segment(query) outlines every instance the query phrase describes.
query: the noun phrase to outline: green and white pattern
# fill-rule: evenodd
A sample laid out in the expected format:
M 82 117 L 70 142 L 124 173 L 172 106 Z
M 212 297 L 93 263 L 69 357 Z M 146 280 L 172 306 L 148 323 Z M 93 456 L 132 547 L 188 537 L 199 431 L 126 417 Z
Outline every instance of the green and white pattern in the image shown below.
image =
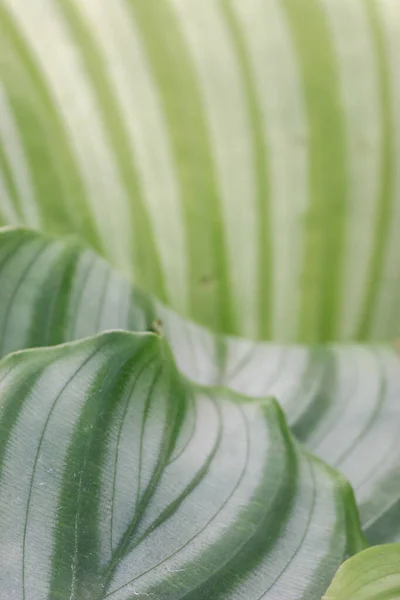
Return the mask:
M 87 340 L 49 349 L 30 350 L 6 357 L 0 364 L 0 598 L 6 600 L 130 600 L 153 597 L 162 600 L 226 599 L 273 600 L 281 596 L 288 600 L 319 600 L 346 554 L 363 546 L 351 490 L 341 477 L 299 448 L 289 433 L 278 405 L 273 401 L 252 402 L 231 397 L 228 392 L 190 389 L 179 377 L 165 342 L 156 335 L 110 332 Z
M 2 224 L 23 224 L 53 232 L 77 232 L 116 266 L 181 314 L 227 333 L 280 341 L 306 341 L 384 339 L 400 334 L 397 310 L 399 299 L 400 143 L 400 7 L 397 0 L 3 0 L 0 7 L 0 217 Z
M 74 243 L 56 240 L 24 230 L 7 230 L 0 233 L 0 357 L 22 349 L 58 344 L 91 336 L 106 330 L 125 329 L 140 331 L 163 330 L 179 369 L 191 385 L 212 388 L 216 393 L 231 394 L 263 401 L 272 396 L 279 400 L 293 433 L 309 450 L 345 475 L 353 486 L 359 506 L 362 524 L 369 542 L 375 543 L 400 540 L 400 474 L 399 470 L 400 440 L 398 435 L 400 419 L 400 358 L 390 347 L 352 345 L 316 347 L 286 346 L 215 336 L 205 329 L 184 320 L 132 286 L 89 250 Z

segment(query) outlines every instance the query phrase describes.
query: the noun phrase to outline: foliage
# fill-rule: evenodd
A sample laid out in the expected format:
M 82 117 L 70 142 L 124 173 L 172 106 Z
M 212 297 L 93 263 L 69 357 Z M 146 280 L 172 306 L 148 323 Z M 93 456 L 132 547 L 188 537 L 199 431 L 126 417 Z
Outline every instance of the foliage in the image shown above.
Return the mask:
M 400 594 L 400 572 L 399 568 L 400 550 L 400 544 L 391 544 L 383 546 L 377 546 L 366 550 L 348 560 L 341 566 L 333 583 L 322 600 L 396 600 Z
M 353 519 L 356 511 L 349 490 L 339 477 L 294 444 L 275 401 L 252 402 L 231 397 L 228 391 L 210 388 L 192 389 L 180 381 L 165 343 L 154 334 L 108 333 L 52 349 L 27 351 L 5 358 L 0 365 L 2 421 L 0 512 L 0 570 L 3 575 L 1 595 L 5 598 L 63 598 L 88 599 L 150 597 L 172 600 L 209 597 L 250 598 L 318 598 L 349 548 L 360 543 L 361 535 Z M 18 497 L 15 497 L 15 474 L 24 465 L 18 480 Z
M 4 0 L 0 5 L 0 226 L 0 261 L 0 600 L 129 600 L 152 597 L 162 600 L 320 600 L 387 600 L 400 597 L 398 545 L 386 543 L 400 541 L 400 360 L 390 343 L 398 336 L 400 185 L 400 12 L 397 0 Z
M 0 7 L 0 137 L 3 147 L 0 153 L 0 223 L 27 226 L 55 233 L 76 232 L 122 272 L 130 276 L 179 313 L 225 333 L 280 342 L 387 339 L 400 334 L 397 312 L 400 205 L 399 199 L 400 79 L 400 12 L 398 0 L 3 0 Z
M 365 546 L 352 493 L 342 477 L 293 441 L 280 410 L 268 396 L 278 394 L 293 432 L 315 453 L 347 473 L 357 492 L 364 529 L 370 541 L 394 539 L 397 533 L 396 507 L 400 494 L 396 473 L 399 442 L 396 417 L 400 366 L 396 354 L 385 347 L 289 347 L 220 337 L 184 320 L 130 284 L 93 253 L 74 241 L 53 239 L 30 231 L 6 229 L 0 235 L 0 310 L 2 367 L 1 404 L 3 467 L 0 482 L 2 572 L 7 573 L 7 598 L 20 598 L 24 584 L 27 594 L 34 594 L 39 580 L 50 597 L 104 597 L 120 584 L 129 582 L 130 564 L 136 585 L 123 588 L 118 599 L 151 592 L 160 598 L 193 597 L 252 597 L 320 598 L 347 552 L 353 553 Z M 102 544 L 113 518 L 112 496 L 119 497 L 116 521 L 122 519 L 112 547 L 123 545 L 115 565 Z M 6 501 L 14 495 L 16 464 L 25 464 L 18 486 L 18 501 Z M 63 344 L 42 350 L 14 351 L 53 344 Z M 156 564 L 171 554 L 169 567 Z M 170 344 L 181 374 L 177 373 L 169 348 Z M 145 332 L 141 334 L 123 333 L 124 328 Z M 105 579 L 110 568 L 114 569 L 111 580 Z M 152 329 L 164 331 L 161 339 Z

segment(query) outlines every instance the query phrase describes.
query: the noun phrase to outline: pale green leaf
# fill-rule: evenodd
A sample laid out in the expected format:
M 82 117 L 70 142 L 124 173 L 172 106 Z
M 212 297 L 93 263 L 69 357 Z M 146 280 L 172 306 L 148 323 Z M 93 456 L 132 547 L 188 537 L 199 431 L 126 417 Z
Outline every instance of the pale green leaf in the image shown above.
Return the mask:
M 165 341 L 154 334 L 137 334 L 119 331 L 52 348 L 23 351 L 4 358 L 0 364 L 0 596 L 1 600 L 133 600 L 137 597 L 161 600 L 239 599 L 258 600 L 318 600 L 348 551 L 358 550 L 363 543 L 351 490 L 342 477 L 303 451 L 293 441 L 278 405 L 272 400 L 253 401 L 237 398 L 225 390 L 195 389 L 180 379 Z
M 395 0 L 2 0 L 0 7 L 0 224 L 23 224 L 54 233 L 75 232 L 112 263 L 181 314 L 223 332 L 280 342 L 383 339 L 399 336 L 400 112 L 400 3 Z
M 400 442 L 398 433 L 400 424 L 400 360 L 390 347 L 360 346 L 330 346 L 324 347 L 282 346 L 214 336 L 206 330 L 182 319 L 130 285 L 90 251 L 74 243 L 52 239 L 27 231 L 9 230 L 0 233 L 0 347 L 3 355 L 24 348 L 60 343 L 92 335 L 107 329 L 162 330 L 171 347 L 180 371 L 190 380 L 201 385 L 227 387 L 242 395 L 261 398 L 274 395 L 281 403 L 293 432 L 318 456 L 341 471 L 354 486 L 364 528 L 371 543 L 400 539 L 400 474 L 399 470 Z
M 400 596 L 400 544 L 388 544 L 387 545 L 370 548 L 349 559 L 341 566 L 323 600 L 398 600 Z

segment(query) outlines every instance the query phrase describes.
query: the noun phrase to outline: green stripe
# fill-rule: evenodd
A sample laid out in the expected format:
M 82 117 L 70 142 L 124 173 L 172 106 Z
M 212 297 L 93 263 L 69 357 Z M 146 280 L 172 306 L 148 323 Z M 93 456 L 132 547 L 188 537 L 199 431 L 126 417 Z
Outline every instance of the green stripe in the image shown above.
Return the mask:
M 127 330 L 138 331 L 144 330 L 145 331 L 153 331 L 153 324 L 158 319 L 155 306 L 150 297 L 136 286 L 129 289 L 129 308 L 125 327 Z
M 313 342 L 334 339 L 339 309 L 339 292 L 341 288 L 348 188 L 348 179 L 346 161 L 346 146 L 338 69 L 326 17 L 323 13 L 319 0 L 310 0 L 303 2 L 296 0 L 283 0 L 282 4 L 291 32 L 299 68 L 306 109 L 308 128 L 310 204 L 304 219 L 304 228 L 306 236 L 301 277 L 301 298 L 299 340 Z
M 13 33 L 11 28 L 3 29 L 2 17 L 0 19 L 0 36 L 9 35 L 8 54 L 12 69 L 5 70 L 1 74 L 9 93 L 9 103 L 13 113 L 30 171 L 33 195 L 35 200 L 41 226 L 46 229 L 52 229 L 58 233 L 71 227 L 71 219 L 68 213 L 66 192 L 57 173 L 56 145 L 60 140 L 54 135 L 51 147 L 47 135 L 48 107 L 43 104 L 40 88 L 34 80 L 36 74 L 32 74 L 26 61 L 28 54 L 23 46 L 23 42 L 16 37 L 10 38 Z M 28 226 L 32 225 L 29 221 L 21 219 Z M 16 172 L 13 177 L 18 178 L 20 173 Z M 29 102 L 26 101 L 26 94 L 29 94 Z M 28 60 L 32 60 L 31 53 Z M 49 106 L 51 101 L 49 97 Z
M 130 224 L 132 232 L 131 240 L 134 245 L 133 256 L 131 260 L 134 264 L 135 279 L 147 288 L 156 292 L 158 297 L 165 302 L 167 298 L 164 277 L 162 271 L 154 235 L 135 166 L 126 126 L 119 108 L 112 84 L 107 73 L 104 59 L 90 28 L 82 17 L 81 12 L 70 0 L 64 0 L 60 4 L 72 35 L 78 47 L 86 72 L 87 77 L 92 85 L 104 125 L 109 144 L 116 158 L 116 163 L 126 190 L 131 218 Z
M 17 235 L 15 235 L 16 231 L 9 230 L 1 234 L 2 237 L 0 247 L 0 277 L 2 276 L 2 272 L 8 261 L 25 243 L 26 240 L 32 240 L 34 235 L 34 234 L 24 231 L 18 231 Z M 4 282 L 0 289 L 1 290 L 7 289 Z M 5 282 L 8 284 L 8 281 Z
M 372 326 L 379 292 L 382 287 L 382 278 L 388 242 L 390 238 L 389 231 L 393 203 L 395 199 L 394 188 L 394 177 L 395 167 L 394 163 L 395 149 L 395 144 L 392 130 L 391 113 L 392 108 L 391 101 L 390 78 L 385 36 L 375 0 L 366 0 L 364 4 L 371 31 L 372 41 L 375 47 L 375 55 L 379 80 L 380 101 L 381 143 L 380 190 L 378 201 L 378 207 L 374 237 L 374 244 L 363 311 L 358 327 L 357 340 L 368 339 Z
M 31 392 L 35 384 L 39 379 L 43 371 L 42 361 L 38 360 L 34 360 L 27 366 L 20 367 L 21 360 L 17 357 L 12 356 L 10 360 L 3 360 L 2 367 L 0 373 L 0 382 L 2 382 L 6 375 L 13 369 L 19 369 L 19 377 L 13 376 L 12 381 L 8 384 L 6 392 L 2 393 L 0 408 L 1 419 L 0 428 L 0 486 L 3 472 L 6 465 L 8 446 L 14 430 L 20 416 L 20 412 L 24 402 Z
M 0 137 L 0 171 L 5 183 L 6 188 L 8 192 L 14 208 L 16 213 L 18 214 L 20 218 L 19 220 L 22 221 L 21 216 L 21 211 L 20 209 L 21 205 L 18 191 L 14 181 L 14 174 L 12 169 L 9 165 L 8 159 L 7 159 L 3 145 L 3 141 Z M 0 218 L 4 217 L 2 210 L 1 203 L 0 204 Z
M 38 208 L 43 228 L 56 233 L 71 231 L 78 232 L 97 250 L 101 252 L 102 248 L 87 201 L 86 191 L 78 170 L 62 119 L 58 113 L 44 78 L 30 48 L 26 46 L 24 39 L 13 20 L 4 7 L 0 6 L 0 35 L 3 47 L 7 48 L 7 60 L 1 66 L 1 74 L 7 86 L 9 97 L 17 123 L 30 169 L 38 202 Z
M 118 402 L 109 402 L 110 396 L 119 400 L 124 397 L 123 392 L 132 375 L 132 368 L 127 368 L 132 362 L 131 351 L 123 353 L 117 351 L 102 367 L 96 376 L 72 436 L 64 471 L 59 503 L 57 511 L 51 589 L 50 598 L 56 598 L 60 590 L 68 591 L 68 597 L 78 600 L 85 597 L 89 588 L 93 597 L 102 596 L 102 586 L 100 556 L 99 519 L 103 464 L 113 416 L 118 408 Z
M 10 352 L 9 348 L 7 349 L 9 339 L 11 340 L 13 336 L 13 319 L 11 318 L 14 302 L 17 302 L 17 297 L 21 287 L 31 274 L 36 264 L 45 252 L 47 246 L 43 241 L 35 240 L 35 243 L 29 244 L 28 247 L 29 253 L 28 260 L 25 260 L 24 253 L 21 252 L 23 258 L 22 262 L 18 265 L 17 274 L 17 278 L 13 280 L 11 285 L 7 291 L 7 295 L 4 301 L 2 308 L 0 320 L 0 356 L 4 356 Z
M 109 584 L 113 572 L 120 560 L 140 542 L 134 537 L 139 524 L 154 494 L 174 449 L 178 435 L 187 412 L 188 405 L 186 396 L 187 390 L 181 383 L 175 373 L 166 369 L 165 364 L 161 367 L 153 362 L 149 369 L 153 373 L 152 381 L 146 402 L 143 418 L 141 448 L 139 456 L 139 475 L 137 495 L 137 503 L 133 517 L 122 537 L 119 545 L 114 552 L 106 574 L 106 580 Z M 150 478 L 144 490 L 140 490 L 140 473 L 142 458 L 142 446 L 146 423 L 151 408 L 153 413 L 159 410 L 160 405 L 166 403 L 166 416 L 162 428 L 161 441 L 156 462 Z M 131 366 L 137 370 L 137 359 Z M 172 395 L 171 390 L 175 387 L 177 393 Z M 170 355 L 167 360 L 171 359 Z
M 142 381 L 138 384 L 139 380 L 148 379 L 150 385 L 147 394 L 142 420 L 140 452 L 138 457 L 139 467 L 136 492 L 132 487 L 132 494 L 136 496 L 136 503 L 132 518 L 120 540 L 103 572 L 103 580 L 102 585 L 103 591 L 108 589 L 119 563 L 131 550 L 139 544 L 141 539 L 135 540 L 136 530 L 151 499 L 156 490 L 163 472 L 174 449 L 187 409 L 187 390 L 181 383 L 176 371 L 165 368 L 171 357 L 165 346 L 163 350 L 168 352 L 168 356 L 163 353 L 154 360 L 155 345 L 162 351 L 162 346 L 147 337 L 147 344 L 132 358 L 126 370 L 130 375 L 135 374 L 135 378 L 130 380 L 131 389 L 127 398 L 127 403 L 119 423 L 120 435 L 125 420 L 129 404 L 133 400 L 136 389 L 146 388 L 147 384 Z M 141 464 L 143 459 L 142 452 L 143 438 L 145 434 L 145 427 L 150 411 L 154 414 L 160 410 L 163 405 L 167 405 L 161 435 L 161 444 L 157 451 L 157 458 L 150 478 L 144 490 L 140 489 Z
M 276 453 L 281 458 L 274 463 L 267 459 L 259 476 L 259 482 L 252 499 L 255 506 L 265 508 L 257 512 L 257 521 L 244 505 L 233 527 L 229 529 L 209 548 L 205 548 L 198 557 L 198 569 L 203 572 L 203 580 L 195 584 L 190 579 L 198 580 L 198 574 L 193 571 L 187 573 L 185 585 L 191 590 L 183 594 L 179 585 L 182 578 L 175 574 L 169 575 L 163 583 L 150 588 L 149 593 L 153 593 L 155 597 L 173 597 L 173 592 L 168 595 L 166 590 L 177 590 L 176 596 L 185 600 L 197 600 L 201 598 L 229 598 L 232 593 L 234 597 L 237 580 L 241 573 L 250 572 L 258 567 L 273 548 L 291 517 L 299 482 L 299 453 L 295 447 L 282 413 L 274 404 L 264 406 L 263 411 Z M 223 555 L 225 560 L 216 573 L 214 567 Z M 242 473 L 238 473 L 238 481 L 246 474 L 247 463 Z M 267 595 L 267 589 L 260 598 Z M 243 531 L 247 532 L 247 536 L 243 536 Z
M 67 245 L 62 250 L 58 258 L 41 287 L 41 292 L 37 299 L 29 334 L 27 347 L 33 347 L 58 344 L 66 341 L 69 321 L 71 317 L 68 310 L 69 306 L 69 296 L 79 257 L 82 250 L 78 245 Z M 48 246 L 56 243 L 48 241 Z
M 254 152 L 257 193 L 258 255 L 258 309 L 257 324 L 258 328 L 257 335 L 258 339 L 269 339 L 273 336 L 271 322 L 273 313 L 272 274 L 273 265 L 272 258 L 272 243 L 269 201 L 270 203 L 269 174 L 266 167 L 268 154 L 263 134 L 264 126 L 260 108 L 257 97 L 254 79 L 243 32 L 229 0 L 222 0 L 221 6 L 227 22 L 236 55 L 237 63 L 241 73 L 243 84 L 242 88 L 246 98 L 250 120 L 252 140 Z
M 366 548 L 368 545 L 361 531 L 360 517 L 358 512 L 353 490 L 345 478 L 341 476 L 333 469 L 313 455 L 309 455 L 311 463 L 314 463 L 315 467 L 325 471 L 327 476 L 334 481 L 334 488 L 335 508 L 338 516 L 336 524 L 331 533 L 331 538 L 327 552 L 328 557 L 333 552 L 344 535 L 346 535 L 347 548 L 343 553 L 341 562 L 349 556 L 356 554 Z M 330 573 L 325 569 L 319 566 L 314 573 L 313 581 L 302 594 L 303 599 L 320 598 L 320 587 L 326 589 L 331 582 L 336 569 L 332 568 Z M 321 600 L 327 600 L 325 596 Z M 334 479 L 331 478 L 335 475 Z
M 291 429 L 296 438 L 305 443 L 308 438 L 327 417 L 328 412 L 336 399 L 335 395 L 338 378 L 338 367 L 335 358 L 334 352 L 328 347 L 322 347 L 320 348 L 315 348 L 314 353 L 311 357 L 309 367 L 304 377 L 308 384 L 313 375 L 318 377 L 322 368 L 323 374 L 320 384 L 315 392 L 311 402 L 308 404 L 295 422 L 291 424 Z M 299 390 L 299 395 L 301 398 L 301 390 Z
M 150 60 L 150 65 L 158 87 L 161 102 L 166 114 L 167 126 L 179 179 L 185 228 L 189 251 L 190 315 L 203 323 L 220 330 L 234 332 L 238 328 L 233 315 L 228 278 L 228 262 L 222 225 L 221 200 L 218 194 L 206 117 L 201 99 L 202 95 L 180 26 L 167 1 L 158 3 L 156 11 L 153 4 L 147 0 L 136 0 L 128 4 L 143 36 L 143 42 Z
M 38 585 L 33 572 L 36 560 L 41 588 L 49 599 L 100 600 L 113 595 L 185 599 L 241 597 L 247 591 L 252 598 L 291 595 L 298 560 L 306 565 L 298 597 L 306 599 L 308 587 L 312 585 L 312 598 L 322 597 L 324 582 L 336 570 L 347 548 L 357 550 L 362 542 L 354 499 L 341 476 L 311 457 L 294 442 L 278 404 L 270 400 L 252 401 L 222 389 L 209 390 L 222 415 L 222 422 L 207 411 L 195 418 L 205 444 L 199 457 L 199 437 L 191 447 L 180 448 L 181 432 L 186 436 L 190 396 L 201 392 L 179 377 L 166 344 L 156 336 L 111 332 L 85 341 L 56 348 L 24 352 L 4 360 L 0 366 L 1 399 L 0 424 L 0 468 L 3 460 L 7 487 L 11 482 L 10 469 L 22 461 L 21 448 L 31 457 L 23 479 L 16 488 L 22 503 L 9 503 L 9 493 L 2 493 L 1 523 L 6 526 L 3 548 L 13 550 L 0 556 L 6 592 L 18 590 L 22 579 L 26 585 L 22 596 L 35 596 Z M 7 527 L 7 511 L 22 517 L 22 528 Z M 135 506 L 140 468 L 146 477 L 143 493 Z M 118 538 L 114 529 L 116 548 L 110 544 L 113 514 L 118 521 Z M 44 399 L 47 409 L 36 415 L 36 399 Z M 116 465 L 132 473 L 131 480 L 116 474 Z M 232 431 L 237 437 L 237 459 L 232 459 Z M 182 460 L 170 469 L 177 448 L 182 451 Z M 145 439 L 145 452 L 139 450 L 140 429 Z M 44 380 L 35 385 L 35 374 L 44 373 Z M 15 423 L 22 446 L 16 445 Z M 214 444 L 219 450 L 207 461 Z M 201 477 L 196 481 L 193 466 Z M 62 443 L 58 453 L 51 452 Z M 142 553 L 144 538 L 147 551 Z

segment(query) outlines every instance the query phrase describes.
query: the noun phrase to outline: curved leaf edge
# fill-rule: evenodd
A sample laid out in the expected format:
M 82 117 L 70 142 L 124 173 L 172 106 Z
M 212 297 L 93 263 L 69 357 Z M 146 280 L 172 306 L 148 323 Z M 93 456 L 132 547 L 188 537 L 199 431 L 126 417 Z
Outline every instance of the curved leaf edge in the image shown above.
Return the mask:
M 221 371 L 224 369 L 226 349 L 230 342 L 241 341 L 246 339 L 238 335 L 225 335 L 214 331 L 208 326 L 181 315 L 174 310 L 165 305 L 153 294 L 136 283 L 125 273 L 117 271 L 121 277 L 131 284 L 139 295 L 153 308 L 160 306 L 161 310 L 175 315 L 184 322 L 194 326 L 213 339 L 218 357 Z M 115 271 L 115 266 L 101 254 L 94 250 L 87 241 L 76 234 L 71 233 L 57 234 L 41 231 L 21 225 L 2 225 L 0 229 L 0 236 L 11 234 L 20 233 L 33 238 L 42 239 L 48 242 L 57 242 L 66 244 L 72 250 L 88 251 L 102 260 Z M 375 348 L 382 346 L 386 347 L 390 346 L 399 352 L 399 340 L 395 338 L 390 340 L 358 341 L 332 341 L 321 344 L 313 344 L 312 347 L 316 349 L 328 346 L 333 349 L 358 346 Z M 287 347 L 310 348 L 310 344 L 298 342 L 285 342 L 280 345 Z M 148 330 L 162 335 L 162 323 L 154 323 L 154 329 L 152 323 Z M 255 344 L 269 342 L 265 340 L 250 340 Z M 270 340 L 272 344 L 278 342 Z

